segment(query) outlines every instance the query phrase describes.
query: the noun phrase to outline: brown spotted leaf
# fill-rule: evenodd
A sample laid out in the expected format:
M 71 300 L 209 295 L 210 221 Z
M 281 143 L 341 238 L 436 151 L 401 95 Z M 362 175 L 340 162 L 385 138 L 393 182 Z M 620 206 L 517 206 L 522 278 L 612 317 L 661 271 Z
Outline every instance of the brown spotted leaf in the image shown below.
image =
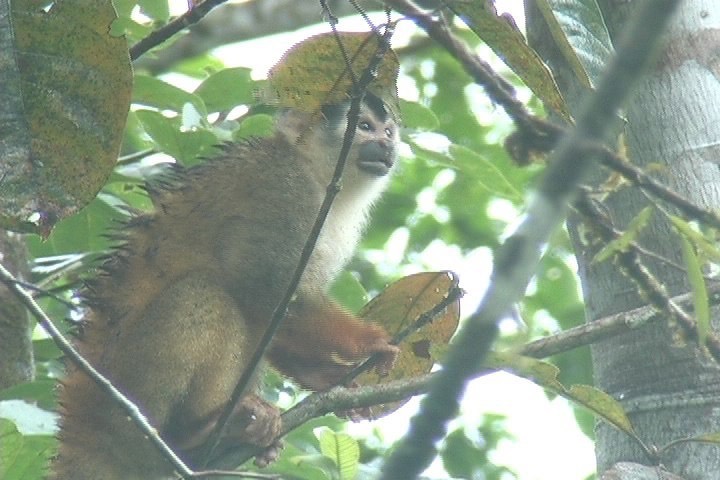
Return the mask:
M 125 38 L 111 36 L 110 27 L 116 16 L 110 0 L 61 0 L 43 3 L 32 0 L 0 0 L 0 133 L 0 227 L 23 231 L 33 231 L 46 235 L 58 220 L 77 211 L 94 197 L 105 182 L 116 161 L 130 100 L 132 74 Z
M 429 372 L 433 366 L 444 353 L 458 325 L 459 315 L 459 296 L 458 278 L 453 272 L 444 271 L 419 273 L 407 276 L 390 285 L 363 308 L 359 314 L 364 319 L 382 325 L 394 338 L 401 337 L 399 344 L 401 350 L 396 363 L 388 376 L 382 378 L 374 371 L 364 373 L 357 378 L 357 383 L 361 385 L 384 383 L 394 380 L 413 378 Z M 372 414 L 376 417 L 388 414 L 401 406 L 405 401 L 373 407 Z

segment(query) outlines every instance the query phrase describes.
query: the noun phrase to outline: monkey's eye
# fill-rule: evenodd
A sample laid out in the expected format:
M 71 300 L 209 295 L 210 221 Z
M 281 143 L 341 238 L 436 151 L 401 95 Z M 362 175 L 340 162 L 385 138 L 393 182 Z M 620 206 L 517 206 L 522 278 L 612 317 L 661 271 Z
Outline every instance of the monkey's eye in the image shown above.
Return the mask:
M 385 128 L 384 132 L 388 138 L 391 138 L 393 135 L 393 130 L 390 128 Z
M 372 127 L 369 122 L 365 121 L 362 121 L 358 123 L 358 129 L 365 131 L 372 131 Z

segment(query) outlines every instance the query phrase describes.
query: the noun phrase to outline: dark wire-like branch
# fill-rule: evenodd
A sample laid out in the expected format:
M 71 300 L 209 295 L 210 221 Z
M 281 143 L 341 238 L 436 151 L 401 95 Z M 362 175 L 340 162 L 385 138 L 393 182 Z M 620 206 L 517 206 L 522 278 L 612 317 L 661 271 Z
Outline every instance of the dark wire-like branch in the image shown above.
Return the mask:
M 62 334 L 35 301 L 29 293 L 1 263 L 0 265 L 0 282 L 6 285 L 29 310 L 63 353 L 78 368 L 90 377 L 96 385 L 113 398 L 155 446 L 180 474 L 186 477 L 192 476 L 193 472 L 158 435 L 157 431 L 149 422 L 137 406 L 121 392 L 105 377 L 96 370 L 71 344 Z
M 585 148 L 589 143 L 602 141 L 618 109 L 651 61 L 648 52 L 653 51 L 679 0 L 659 0 L 640 4 L 617 50 L 617 56 L 612 60 L 595 93 L 586 101 L 577 117 L 575 126 L 560 141 L 541 180 L 534 200 L 529 204 L 527 216 L 516 232 L 498 249 L 491 283 L 479 308 L 465 323 L 457 335 L 454 344 L 443 364 L 443 369 L 432 382 L 431 390 L 423 400 L 418 414 L 412 419 L 409 431 L 384 464 L 381 480 L 414 479 L 429 465 L 436 451 L 435 445 L 445 433 L 445 424 L 457 413 L 460 398 L 467 382 L 475 374 L 487 352 L 497 331 L 497 322 L 511 310 L 512 306 L 524 293 L 530 279 L 535 272 L 542 248 L 552 233 L 562 222 L 579 185 L 589 174 L 596 163 L 597 156 L 588 154 Z M 436 34 L 438 24 L 434 22 L 428 25 L 426 19 L 417 23 L 432 36 Z M 407 7 L 409 2 L 397 0 L 387 2 L 394 6 Z
M 153 48 L 168 40 L 168 39 L 182 30 L 198 22 L 214 8 L 226 2 L 228 0 L 205 0 L 172 21 L 160 28 L 152 32 L 146 37 L 139 41 L 129 49 L 130 55 L 130 59 L 134 61 Z

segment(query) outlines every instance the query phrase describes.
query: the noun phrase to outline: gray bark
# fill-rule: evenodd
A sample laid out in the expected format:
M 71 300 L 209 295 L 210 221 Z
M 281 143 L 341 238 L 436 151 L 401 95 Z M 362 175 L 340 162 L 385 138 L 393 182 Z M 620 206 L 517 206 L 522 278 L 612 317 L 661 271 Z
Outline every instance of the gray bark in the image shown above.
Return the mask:
M 0 389 L 6 388 L 16 384 L 32 380 L 34 376 L 34 367 L 31 337 L 31 320 L 27 311 L 24 307 L 4 285 L 0 284 Z M 0 230 L 0 262 L 18 278 L 27 278 L 27 256 L 21 236 Z
M 719 49 L 720 4 L 712 1 L 685 0 L 667 33 L 668 42 L 655 67 L 641 84 L 624 113 L 627 123 L 625 130 L 629 159 L 638 166 L 662 165 L 655 175 L 660 180 L 696 204 L 711 209 L 720 208 L 720 171 L 717 165 L 720 112 L 720 90 L 713 53 Z M 677 328 L 660 322 L 591 347 L 596 385 L 621 401 L 637 431 L 646 444 L 662 447 L 674 440 L 720 430 L 720 367 L 694 345 L 677 341 Z M 672 472 L 690 480 L 715 479 L 720 468 L 717 446 L 694 443 L 680 444 L 660 454 L 658 459 L 648 459 L 633 440 L 610 426 L 600 423 L 597 429 L 597 456 L 599 473 L 609 469 L 618 462 L 627 461 L 648 465 L 658 461 Z M 577 224 L 571 223 L 589 321 L 635 308 L 645 303 L 634 284 L 610 262 L 590 264 L 596 250 L 581 242 Z M 576 106 L 581 92 L 553 51 L 547 34 L 530 2 L 529 38 L 557 74 L 561 88 Z M 643 246 L 676 263 L 683 264 L 679 238 L 660 214 L 655 214 L 654 220 L 640 237 Z M 637 188 L 625 188 L 611 194 L 606 201 L 608 212 L 617 226 L 622 229 L 649 201 Z M 665 263 L 645 258 L 644 262 L 672 296 L 688 291 L 686 275 Z M 599 0 L 613 40 L 622 34 L 623 23 L 636 2 Z M 598 172 L 597 180 L 601 181 L 606 173 Z

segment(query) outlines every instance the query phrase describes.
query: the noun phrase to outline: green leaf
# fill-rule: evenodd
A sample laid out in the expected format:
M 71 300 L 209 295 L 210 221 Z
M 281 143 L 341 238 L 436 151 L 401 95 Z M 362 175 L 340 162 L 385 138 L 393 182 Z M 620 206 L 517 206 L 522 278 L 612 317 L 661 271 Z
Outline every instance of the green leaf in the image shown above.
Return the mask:
M 187 131 L 181 131 L 179 118 L 168 118 L 158 112 L 147 110 L 140 110 L 134 113 L 142 124 L 146 132 L 156 143 L 159 149 L 185 165 L 190 165 L 197 162 L 199 157 L 209 152 L 213 146 L 218 143 L 217 137 L 205 129 L 199 129 Z
M 168 0 L 138 0 L 138 4 L 141 8 L 142 13 L 155 20 L 163 23 L 168 21 L 170 16 L 169 5 Z
M 0 96 L 3 113 L 0 125 L 3 140 L 0 144 L 0 169 L 3 173 L 0 194 L 0 226 L 46 235 L 57 221 L 74 213 L 91 200 L 104 184 L 116 161 L 129 104 L 132 79 L 126 40 L 109 35 L 110 25 L 116 17 L 110 0 L 84 0 L 48 2 L 51 8 L 45 12 L 35 0 L 0 1 L 0 4 Z
M 419 130 L 432 131 L 436 129 L 440 124 L 439 120 L 433 111 L 417 102 L 411 102 L 404 100 L 400 100 L 400 107 L 402 114 L 403 125 L 409 128 Z
M 631 221 L 626 231 L 618 238 L 610 242 L 596 254 L 592 261 L 594 263 L 598 263 L 606 260 L 616 253 L 621 252 L 626 252 L 642 230 L 646 227 L 651 217 L 654 210 L 652 206 L 647 206 L 636 215 Z
M 482 470 L 487 464 L 487 451 L 485 451 L 467 437 L 461 428 L 452 432 L 446 437 L 442 451 L 443 465 L 450 475 L 457 478 L 473 478 L 473 474 Z
M 517 190 L 498 167 L 493 164 L 491 160 L 480 154 L 466 147 L 460 145 L 452 144 L 449 148 L 449 152 L 451 156 L 457 163 L 457 167 L 468 170 L 473 176 L 481 187 L 494 194 L 500 197 L 506 198 L 512 201 L 521 201 L 523 197 L 521 193 Z
M 250 104 L 255 101 L 253 91 L 255 84 L 251 77 L 251 69 L 238 67 L 236 68 L 227 68 L 219 71 L 211 75 L 196 88 L 194 94 L 203 99 L 209 112 L 228 111 L 239 105 Z
M 592 88 L 597 84 L 614 50 L 600 10 L 595 0 L 580 0 L 569 2 L 562 0 L 538 0 L 537 5 L 546 22 L 557 47 L 569 65 L 576 77 L 583 85 Z
M 700 262 L 693 247 L 689 241 L 685 236 L 681 236 L 681 244 L 684 262 L 687 268 L 689 281 L 692 289 L 694 309 L 697 326 L 698 341 L 699 345 L 704 345 L 710 330 L 710 310 L 708 294 Z
M 0 418 L 0 459 L 0 478 L 7 480 L 21 480 L 45 478 L 47 464 L 55 449 L 55 440 L 52 436 L 38 435 L 22 435 L 11 421 Z
M 701 233 L 694 229 L 690 224 L 680 217 L 670 215 L 669 218 L 676 230 L 683 236 L 693 243 L 700 253 L 701 253 L 706 257 L 716 262 L 720 262 L 720 250 Z
M 60 222 L 46 242 L 36 237 L 28 237 L 28 243 L 34 256 L 50 256 L 80 252 L 95 252 L 104 250 L 110 247 L 111 242 L 100 234 L 111 229 L 114 221 L 127 218 L 100 198 L 96 198 L 79 213 Z
M 0 400 L 23 400 L 43 409 L 50 410 L 54 409 L 56 406 L 55 392 L 56 380 L 52 379 L 38 379 L 31 382 L 21 383 L 0 391 Z
M 143 75 L 136 75 L 133 93 L 133 103 L 149 106 L 162 110 L 170 110 L 180 113 L 183 111 L 183 107 L 188 103 L 192 104 L 203 116 L 207 117 L 207 109 L 202 99 L 198 96 L 154 77 Z
M 332 460 L 337 466 L 340 480 L 353 480 L 357 478 L 358 467 L 359 463 L 359 447 L 357 441 L 345 433 L 336 433 L 328 429 L 320 429 L 317 435 L 320 446 L 321 453 Z

